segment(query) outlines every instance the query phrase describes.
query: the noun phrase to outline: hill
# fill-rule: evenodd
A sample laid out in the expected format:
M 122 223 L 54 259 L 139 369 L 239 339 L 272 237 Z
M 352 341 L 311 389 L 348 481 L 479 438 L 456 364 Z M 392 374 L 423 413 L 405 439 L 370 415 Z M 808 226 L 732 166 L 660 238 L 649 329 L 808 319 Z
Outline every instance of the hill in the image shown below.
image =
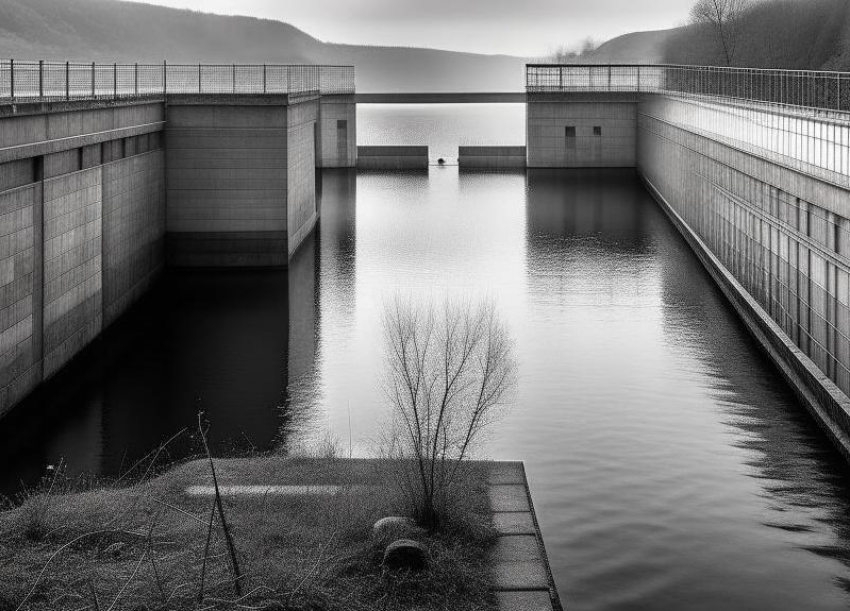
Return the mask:
M 28 59 L 155 63 L 238 63 L 353 64 L 357 65 L 357 86 L 360 91 L 506 91 L 522 89 L 524 58 L 496 56 L 412 48 L 368 47 L 325 43 L 287 23 L 246 17 L 223 16 L 113 0 L 0 0 L 0 57 Z
M 767 0 L 755 4 L 740 19 L 734 29 L 738 34 L 735 54 L 732 61 L 733 66 L 806 70 L 818 70 L 823 69 L 850 70 L 850 2 L 846 0 Z M 724 65 L 725 61 L 718 39 L 710 26 L 690 25 L 671 31 L 665 42 L 663 55 L 665 63 L 715 65 Z
M 590 53 L 581 58 L 591 63 L 662 63 L 664 59 L 666 41 L 676 30 L 668 30 L 648 31 L 631 33 L 614 38 L 602 44 Z

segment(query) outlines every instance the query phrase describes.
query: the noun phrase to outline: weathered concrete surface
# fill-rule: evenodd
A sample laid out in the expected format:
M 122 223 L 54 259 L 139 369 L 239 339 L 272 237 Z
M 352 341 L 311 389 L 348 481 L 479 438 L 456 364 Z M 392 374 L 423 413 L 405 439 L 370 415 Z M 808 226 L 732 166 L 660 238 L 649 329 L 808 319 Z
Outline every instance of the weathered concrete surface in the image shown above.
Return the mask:
M 313 93 L 299 96 L 180 96 L 130 101 L 106 100 L 1 106 L 0 111 L 0 415 L 63 367 L 146 292 L 164 266 L 168 241 L 171 262 L 180 265 L 284 266 L 313 229 L 318 217 L 315 173 L 320 99 Z M 341 140 L 337 158 L 350 165 L 355 158 L 354 103 L 340 96 L 326 116 L 343 115 L 351 122 L 350 139 Z M 162 148 L 168 138 L 168 154 Z
M 607 100 L 603 96 L 595 101 L 570 101 L 566 99 L 553 101 L 529 101 L 527 108 L 527 165 L 531 168 L 606 168 L 635 167 L 636 159 L 637 103 L 630 101 Z
M 368 170 L 427 170 L 429 166 L 429 150 L 427 146 L 358 146 L 357 169 Z
M 234 266 L 255 265 L 284 266 L 287 261 L 287 233 L 288 137 L 288 106 L 270 106 L 177 104 L 169 106 L 166 141 L 168 263 L 177 266 Z
M 507 169 L 526 169 L 527 154 L 525 146 L 460 146 L 458 152 L 458 164 L 460 168 L 496 170 Z
M 321 96 L 319 112 L 319 127 L 317 131 L 317 152 L 316 157 L 317 167 L 326 168 L 356 168 L 357 155 L 356 124 L 356 105 L 352 96 L 333 95 L 335 96 Z
M 165 112 L 161 101 L 123 103 L 98 101 L 90 104 L 59 104 L 25 105 L 0 113 L 0 411 L 1 415 L 76 356 L 122 311 L 141 295 L 161 266 L 164 228 L 164 172 L 160 133 Z
M 285 206 L 287 218 L 287 244 L 286 263 L 314 227 L 318 218 L 316 192 L 316 179 L 315 136 L 317 129 L 319 114 L 319 101 L 311 101 L 300 104 L 287 106 L 287 178 Z
M 523 464 L 519 462 L 498 462 L 491 464 L 487 483 L 494 524 L 499 536 L 488 557 L 492 568 L 499 607 L 502 611 L 562 611 L 561 602 L 551 574 L 542 537 L 536 520 Z
M 850 458 L 850 326 L 850 190 L 754 153 L 703 134 L 698 134 L 670 119 L 678 115 L 663 106 L 682 104 L 677 100 L 656 98 L 640 107 L 638 167 L 650 189 L 706 266 L 763 349 L 777 365 L 791 387 L 846 456 Z
M 108 326 L 146 293 L 163 268 L 165 260 L 165 186 L 164 155 L 161 150 L 148 151 L 149 143 L 135 155 L 103 166 L 103 230 L 102 239 L 103 261 L 103 303 L 104 325 Z

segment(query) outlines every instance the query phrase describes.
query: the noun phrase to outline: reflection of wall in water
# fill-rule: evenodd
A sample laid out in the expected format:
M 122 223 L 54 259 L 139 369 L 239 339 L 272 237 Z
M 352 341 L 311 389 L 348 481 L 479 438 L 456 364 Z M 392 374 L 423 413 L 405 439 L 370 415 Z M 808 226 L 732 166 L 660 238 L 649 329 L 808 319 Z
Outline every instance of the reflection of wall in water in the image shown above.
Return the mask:
M 313 379 L 315 375 L 317 339 L 317 314 L 319 306 L 319 289 L 316 280 L 318 269 L 317 237 L 311 233 L 305 239 L 301 246 L 290 261 L 288 277 L 289 307 L 289 384 L 301 385 Z
M 356 247 L 357 173 L 352 170 L 326 170 L 322 172 L 321 203 L 320 242 L 321 275 L 331 281 L 320 283 L 333 293 L 334 307 L 339 313 L 353 313 L 355 293 L 354 289 L 356 257 Z
M 648 235 L 639 203 L 640 190 L 635 188 L 636 173 L 632 170 L 574 170 L 554 172 L 547 170 L 528 170 L 527 229 L 529 237 L 529 247 L 533 249 L 541 240 L 555 238 L 559 239 L 589 237 L 596 238 L 606 250 L 619 251 L 631 251 L 648 247 L 645 239 Z

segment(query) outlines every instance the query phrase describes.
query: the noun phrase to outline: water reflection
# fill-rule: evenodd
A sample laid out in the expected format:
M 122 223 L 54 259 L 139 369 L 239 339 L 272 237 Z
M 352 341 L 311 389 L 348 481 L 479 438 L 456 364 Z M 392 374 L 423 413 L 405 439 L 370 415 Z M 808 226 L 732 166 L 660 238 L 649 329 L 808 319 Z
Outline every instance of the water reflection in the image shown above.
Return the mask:
M 693 254 L 630 172 L 529 172 L 527 202 L 528 308 L 520 328 L 522 384 L 519 408 L 506 422 L 495 443 L 494 454 L 526 459 L 555 577 L 571 609 L 839 609 L 849 602 L 841 587 L 848 570 L 841 562 L 847 540 L 846 523 L 848 492 L 844 466 L 770 364 L 762 356 Z
M 316 355 L 316 244 L 310 238 L 296 256 L 288 271 L 201 271 L 169 270 L 144 300 L 51 383 L 3 420 L 0 442 L 3 470 L 0 493 L 15 495 L 22 482 L 32 486 L 44 472 L 44 466 L 64 461 L 70 475 L 116 476 L 183 428 L 189 432 L 168 444 L 166 460 L 187 456 L 198 450 L 193 434 L 198 410 L 203 410 L 212 425 L 209 436 L 215 452 L 225 454 L 272 449 L 280 440 L 292 411 L 284 407 L 289 380 L 312 376 Z

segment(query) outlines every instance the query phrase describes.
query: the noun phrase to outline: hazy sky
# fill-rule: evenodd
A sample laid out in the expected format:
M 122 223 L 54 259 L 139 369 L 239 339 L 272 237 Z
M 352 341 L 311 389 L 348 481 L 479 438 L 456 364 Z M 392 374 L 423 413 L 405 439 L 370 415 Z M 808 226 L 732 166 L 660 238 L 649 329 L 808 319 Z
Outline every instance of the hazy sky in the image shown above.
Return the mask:
M 559 45 L 576 43 L 589 35 L 601 41 L 631 31 L 662 29 L 679 25 L 685 20 L 693 0 L 238 0 L 143 0 L 150 3 L 223 14 L 242 14 L 285 21 L 324 41 L 344 43 L 419 46 L 487 53 L 505 53 L 528 56 L 543 55 Z

